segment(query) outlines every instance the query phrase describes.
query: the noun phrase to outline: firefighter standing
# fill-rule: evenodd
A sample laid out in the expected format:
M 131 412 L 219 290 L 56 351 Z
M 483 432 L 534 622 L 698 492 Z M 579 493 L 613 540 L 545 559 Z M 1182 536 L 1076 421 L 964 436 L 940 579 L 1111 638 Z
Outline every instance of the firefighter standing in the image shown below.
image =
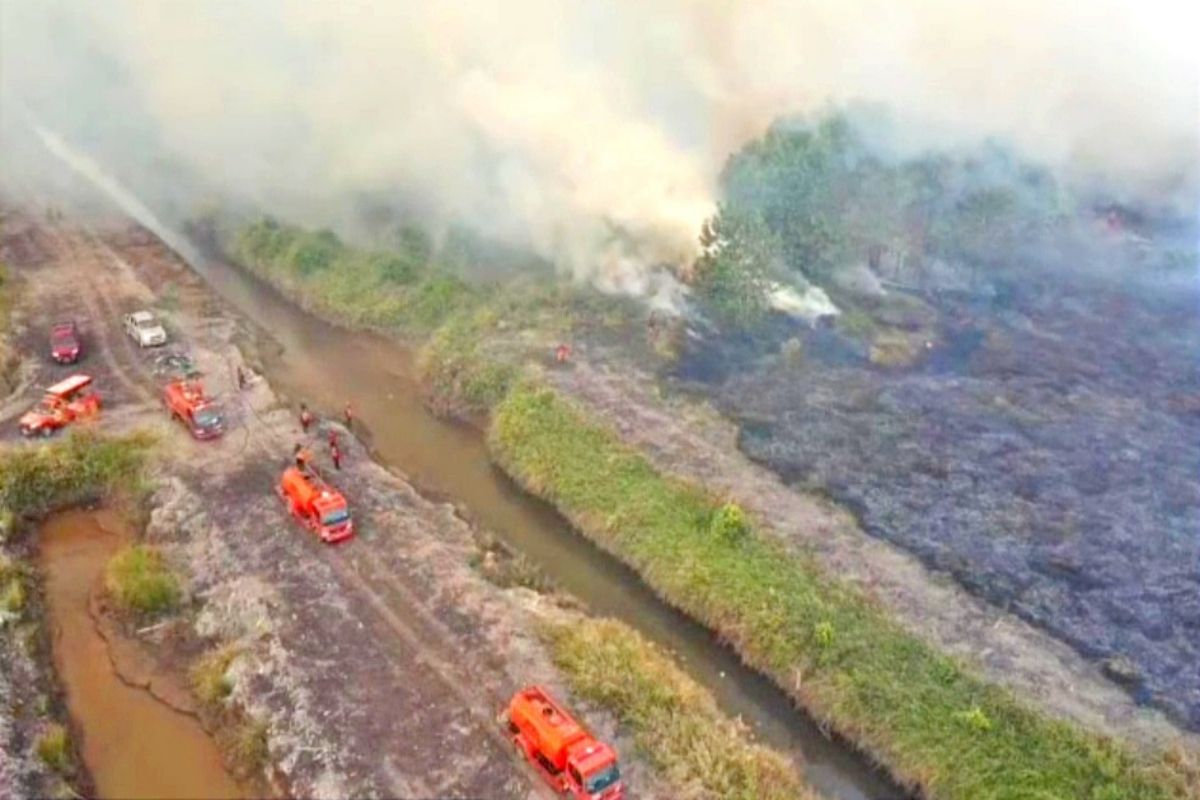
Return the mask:
M 301 471 L 307 473 L 311 459 L 311 453 L 299 443 L 294 446 L 293 455 L 296 467 Z
M 306 404 L 302 403 L 301 402 L 299 419 L 303 432 L 307 433 L 314 420 L 312 413 L 309 410 Z
M 348 430 L 353 430 L 354 414 L 351 403 L 348 400 L 343 408 L 344 422 Z
M 331 437 L 330 445 L 330 452 L 333 463 L 336 469 L 340 471 L 342 460 L 342 453 L 335 437 Z

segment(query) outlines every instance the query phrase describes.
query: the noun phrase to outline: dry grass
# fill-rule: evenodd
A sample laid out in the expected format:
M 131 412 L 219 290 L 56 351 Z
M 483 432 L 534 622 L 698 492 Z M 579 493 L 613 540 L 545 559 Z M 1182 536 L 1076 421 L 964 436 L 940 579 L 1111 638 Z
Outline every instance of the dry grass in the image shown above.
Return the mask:
M 189 673 L 190 684 L 197 699 L 209 710 L 216 711 L 223 708 L 225 700 L 232 694 L 233 686 L 227 675 L 228 669 L 240 652 L 236 647 L 228 645 L 206 653 L 200 657 L 192 667 Z
M 616 621 L 581 618 L 565 623 L 545 623 L 540 631 L 550 646 L 554 659 L 575 693 L 614 714 L 632 734 L 638 751 L 655 766 L 680 800 L 815 800 L 816 795 L 807 788 L 786 757 L 753 741 L 747 727 L 722 715 L 711 695 L 673 664 L 671 659 L 629 627 Z

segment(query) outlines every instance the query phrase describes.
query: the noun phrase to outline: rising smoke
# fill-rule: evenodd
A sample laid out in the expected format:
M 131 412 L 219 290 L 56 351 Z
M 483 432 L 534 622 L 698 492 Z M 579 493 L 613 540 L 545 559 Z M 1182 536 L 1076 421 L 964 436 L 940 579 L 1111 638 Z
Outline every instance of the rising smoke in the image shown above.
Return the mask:
M 40 160 L 50 155 L 27 135 L 39 125 L 105 166 L 160 214 L 186 214 L 210 196 L 360 236 L 363 199 L 436 224 L 463 223 L 536 252 L 604 285 L 644 292 L 648 265 L 685 262 L 693 254 L 699 222 L 713 209 L 717 173 L 729 153 L 779 116 L 857 100 L 885 104 L 897 117 L 887 143 L 901 153 L 995 136 L 1062 169 L 1098 174 L 1130 194 L 1194 198 L 1200 179 L 1200 83 L 1194 38 L 1200 13 L 1171 0 L 1040 0 L 865 2 L 778 0 L 512 0 L 466 4 L 399 0 L 320 2 L 309 0 L 0 0 L 0 180 L 61 195 L 73 185 Z

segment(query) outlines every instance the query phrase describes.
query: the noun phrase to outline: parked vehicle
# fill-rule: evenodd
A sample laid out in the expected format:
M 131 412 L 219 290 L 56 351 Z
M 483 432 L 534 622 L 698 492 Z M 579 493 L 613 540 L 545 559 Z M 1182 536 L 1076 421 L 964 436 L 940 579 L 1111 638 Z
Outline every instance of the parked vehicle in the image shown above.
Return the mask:
M 91 388 L 93 380 L 91 376 L 76 374 L 49 387 L 39 404 L 21 417 L 19 424 L 21 433 L 26 436 L 50 436 L 56 431 L 78 420 L 93 418 L 99 414 L 101 407 L 101 399 Z
M 56 323 L 51 330 L 50 339 L 50 351 L 52 359 L 59 364 L 74 364 L 79 360 L 83 352 L 82 339 L 77 326 L 73 319 Z
M 223 411 L 221 405 L 205 394 L 201 381 L 181 379 L 169 382 L 164 388 L 163 396 L 164 402 L 173 419 L 179 420 L 186 426 L 193 437 L 200 440 L 212 439 L 221 436 L 224 428 Z
M 276 491 L 287 506 L 289 513 L 301 522 L 324 542 L 332 544 L 350 539 L 354 534 L 353 522 L 345 499 L 341 493 L 327 483 L 310 468 L 304 469 L 290 465 L 282 475 Z
M 596 739 L 553 700 L 543 687 L 531 686 L 520 691 L 511 699 L 508 711 L 508 727 L 516 745 L 542 777 L 558 792 L 576 800 L 617 800 L 624 796 L 616 752 L 612 747 Z
M 167 333 L 155 315 L 151 311 L 141 310 L 123 316 L 123 326 L 127 334 L 142 348 L 165 345 L 167 341 Z

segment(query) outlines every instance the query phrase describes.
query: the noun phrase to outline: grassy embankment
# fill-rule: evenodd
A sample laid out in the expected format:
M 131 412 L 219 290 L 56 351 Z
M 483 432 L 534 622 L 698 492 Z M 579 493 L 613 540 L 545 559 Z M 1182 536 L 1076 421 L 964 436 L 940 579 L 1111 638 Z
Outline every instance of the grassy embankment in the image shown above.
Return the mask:
M 586 330 L 593 335 L 619 336 L 637 342 L 639 308 L 627 298 L 610 297 L 560 281 L 514 277 L 482 285 L 467 284 L 429 247 L 409 247 L 393 252 L 368 251 L 345 246 L 331 232 L 314 233 L 266 219 L 240 229 L 227 246 L 240 263 L 305 307 L 337 323 L 370 328 L 401 336 L 419 346 L 418 369 L 435 409 L 445 412 L 484 413 L 505 396 L 518 374 L 517 365 L 530 358 L 546 358 L 556 344 Z
M 621 445 L 611 433 L 587 421 L 579 411 L 549 390 L 524 385 L 511 392 L 494 413 L 488 442 L 497 461 L 530 491 L 560 507 L 584 533 L 635 568 L 663 597 L 719 633 L 752 665 L 768 674 L 800 704 L 889 767 L 896 778 L 935 799 L 1046 798 L 1101 800 L 1195 797 L 1196 786 L 1168 762 L 1144 763 L 1117 743 L 1043 716 L 900 629 L 882 609 L 755 531 L 735 507 L 725 506 L 698 487 L 659 475 L 641 455 Z
M 27 527 L 47 514 L 61 508 L 102 499 L 113 500 L 140 495 L 144 489 L 143 468 L 150 441 L 147 437 L 104 438 L 77 432 L 57 442 L 36 447 L 0 449 L 0 605 L 5 621 L 4 629 L 20 633 L 21 645 L 38 654 L 36 660 L 48 663 L 46 631 L 28 610 L 27 601 L 33 589 L 31 569 L 12 547 Z M 47 701 L 37 707 L 44 723 L 33 747 L 39 759 L 64 783 L 51 789 L 62 796 L 79 796 L 66 784 L 78 777 L 74 746 L 63 722 L 66 712 Z
M 633 736 L 636 748 L 684 800 L 815 800 L 817 796 L 805 787 L 785 757 L 767 748 L 751 743 L 745 726 L 722 715 L 711 696 L 676 666 L 669 657 L 624 624 L 611 620 L 584 619 L 542 624 L 541 633 L 549 645 L 554 660 L 576 694 L 612 712 Z

